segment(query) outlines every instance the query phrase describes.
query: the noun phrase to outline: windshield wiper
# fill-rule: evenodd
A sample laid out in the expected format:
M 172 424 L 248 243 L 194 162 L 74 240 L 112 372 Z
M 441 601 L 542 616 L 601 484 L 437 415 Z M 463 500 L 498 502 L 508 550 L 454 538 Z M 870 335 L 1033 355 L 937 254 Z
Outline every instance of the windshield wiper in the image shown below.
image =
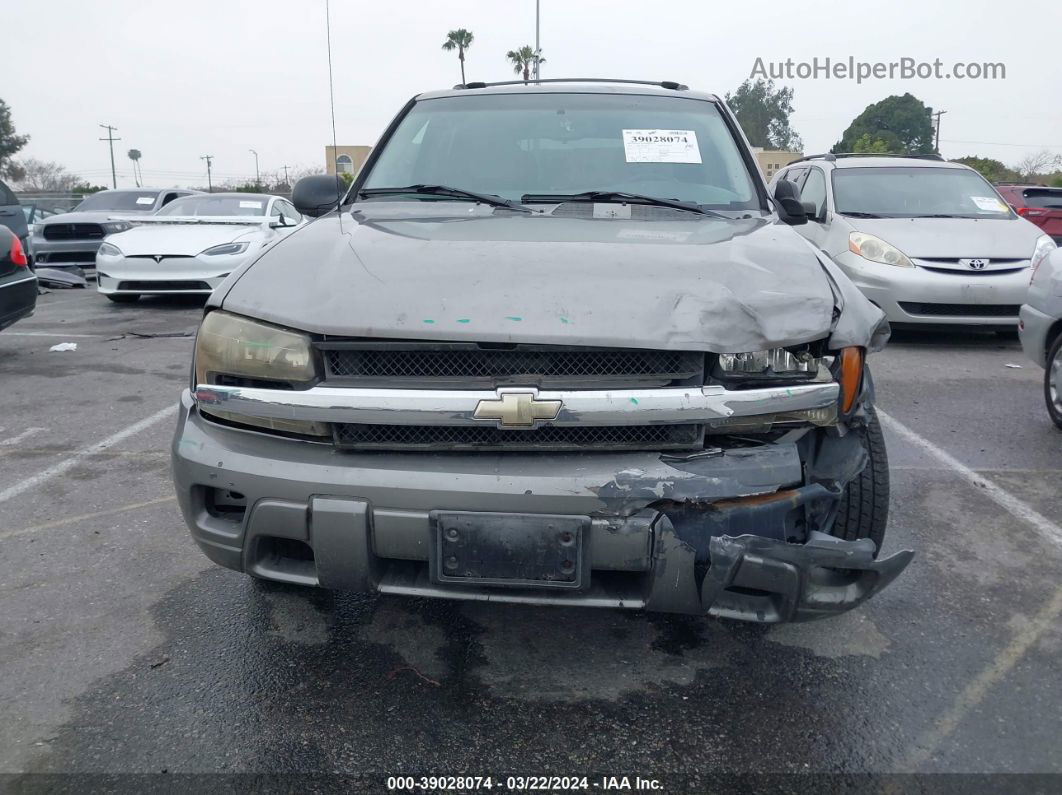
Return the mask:
M 494 194 L 487 194 L 436 184 L 414 184 L 409 186 L 399 187 L 369 188 L 360 190 L 358 195 L 368 197 L 408 194 L 433 195 L 472 200 L 488 205 L 526 212 L 534 212 L 529 208 L 523 207 L 513 201 Z
M 849 217 L 874 219 L 884 217 L 875 213 L 856 211 L 840 211 L 840 214 Z
M 609 202 L 620 201 L 674 208 L 729 220 L 728 216 L 702 207 L 696 203 L 618 191 L 587 191 L 582 193 L 570 194 L 524 194 L 521 198 L 521 202 L 561 203 L 570 201 L 583 202 Z

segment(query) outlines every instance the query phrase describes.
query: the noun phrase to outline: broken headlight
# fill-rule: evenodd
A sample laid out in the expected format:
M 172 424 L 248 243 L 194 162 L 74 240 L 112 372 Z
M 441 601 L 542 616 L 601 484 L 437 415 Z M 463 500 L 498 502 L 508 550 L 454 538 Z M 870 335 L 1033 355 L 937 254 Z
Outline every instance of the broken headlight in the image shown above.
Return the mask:
M 725 353 L 718 356 L 716 368 L 717 374 L 724 380 L 740 379 L 759 380 L 767 380 L 812 379 L 818 374 L 820 360 L 807 350 L 794 351 L 784 348 L 741 353 Z
M 316 378 L 313 350 L 309 336 L 286 329 L 235 315 L 220 310 L 209 313 L 202 322 L 196 340 L 194 359 L 195 386 L 212 384 L 266 388 L 291 389 L 310 385 Z M 323 423 L 282 419 L 256 418 L 200 406 L 202 413 L 234 422 L 284 432 L 312 436 L 330 436 L 329 427 Z

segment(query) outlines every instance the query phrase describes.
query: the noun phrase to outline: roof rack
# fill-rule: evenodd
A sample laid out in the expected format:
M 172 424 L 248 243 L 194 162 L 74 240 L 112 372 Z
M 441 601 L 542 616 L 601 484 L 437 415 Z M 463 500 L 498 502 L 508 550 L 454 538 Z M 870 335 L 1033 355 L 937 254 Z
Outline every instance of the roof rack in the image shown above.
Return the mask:
M 942 161 L 946 160 L 941 155 L 937 154 L 876 153 L 826 153 L 806 156 L 794 162 L 800 162 L 819 159 L 830 162 L 840 159 L 854 158 L 887 157 L 925 160 Z
M 455 85 L 454 90 L 478 89 L 498 86 L 535 84 L 544 83 L 617 83 L 655 86 L 678 91 L 689 90 L 687 85 L 672 81 L 655 81 L 597 78 L 550 78 L 546 79 L 515 80 L 492 82 L 471 82 Z

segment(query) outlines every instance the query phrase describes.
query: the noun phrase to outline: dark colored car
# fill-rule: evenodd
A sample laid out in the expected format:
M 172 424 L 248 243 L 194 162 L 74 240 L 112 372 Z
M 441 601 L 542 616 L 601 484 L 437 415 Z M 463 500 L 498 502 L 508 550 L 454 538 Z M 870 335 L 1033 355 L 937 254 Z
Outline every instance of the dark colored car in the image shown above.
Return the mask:
M 1057 244 L 1062 245 L 1062 188 L 1039 186 L 1007 185 L 998 185 L 997 189 L 1019 215 L 1043 229 L 1046 234 L 1050 235 Z
M 35 308 L 38 293 L 36 277 L 28 266 L 28 259 L 21 242 L 17 236 L 7 228 L 0 227 L 0 329 L 3 329 L 17 321 L 32 314 Z
M 0 225 L 11 230 L 20 241 L 22 250 L 28 256 L 30 252 L 29 241 L 29 229 L 26 214 L 17 197 L 11 189 L 0 180 Z
M 197 336 L 192 381 L 184 392 L 172 452 L 176 493 L 194 538 L 212 561 L 256 577 L 288 583 L 424 597 L 630 608 L 777 622 L 826 617 L 856 607 L 895 579 L 911 560 L 910 550 L 879 557 L 887 520 L 889 472 L 865 356 L 883 347 L 890 331 L 884 316 L 832 261 L 793 231 L 808 217 L 792 183 L 782 182 L 770 195 L 740 127 L 721 98 L 672 83 L 550 81 L 539 84 L 476 84 L 417 96 L 405 106 L 348 191 L 327 175 L 298 182 L 292 202 L 313 220 L 244 264 L 213 292 Z

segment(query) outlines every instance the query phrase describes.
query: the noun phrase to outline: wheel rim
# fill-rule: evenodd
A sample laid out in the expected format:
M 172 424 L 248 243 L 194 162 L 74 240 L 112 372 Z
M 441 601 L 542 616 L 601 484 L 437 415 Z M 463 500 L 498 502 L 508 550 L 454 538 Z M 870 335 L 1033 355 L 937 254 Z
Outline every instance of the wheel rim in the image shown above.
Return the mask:
M 1056 346 L 1054 358 L 1049 364 L 1049 368 L 1047 381 L 1048 389 L 1048 397 L 1056 413 L 1062 417 L 1062 345 Z

